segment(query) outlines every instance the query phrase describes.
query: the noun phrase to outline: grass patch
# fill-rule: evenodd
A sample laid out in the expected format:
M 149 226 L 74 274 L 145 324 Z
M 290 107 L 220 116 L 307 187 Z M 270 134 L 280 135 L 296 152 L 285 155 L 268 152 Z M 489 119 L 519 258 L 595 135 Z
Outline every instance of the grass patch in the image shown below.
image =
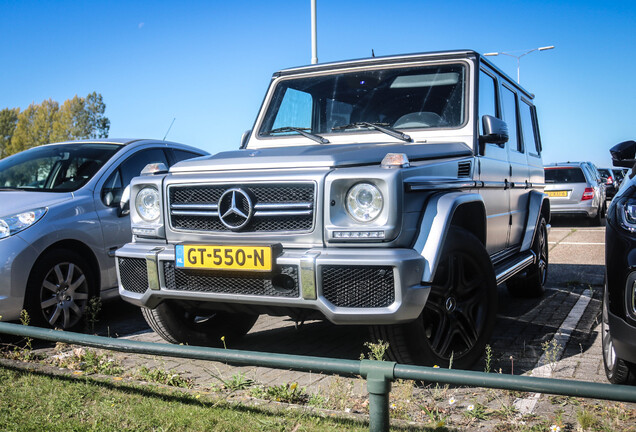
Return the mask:
M 268 410 L 240 405 L 234 405 L 199 394 L 185 394 L 176 390 L 106 383 L 86 377 L 79 379 L 59 378 L 0 367 L 0 431 L 46 430 L 51 431 L 243 431 L 251 430 L 268 431 L 368 431 L 368 424 L 348 419 L 324 418 L 298 410 Z

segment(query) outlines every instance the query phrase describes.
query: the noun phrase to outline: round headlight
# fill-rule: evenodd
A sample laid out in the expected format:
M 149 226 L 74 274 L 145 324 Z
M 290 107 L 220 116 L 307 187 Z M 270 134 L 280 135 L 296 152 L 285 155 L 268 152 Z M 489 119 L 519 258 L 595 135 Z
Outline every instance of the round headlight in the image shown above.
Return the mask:
M 142 219 L 148 222 L 154 222 L 160 217 L 160 202 L 158 190 L 152 187 L 145 187 L 139 191 L 135 199 L 135 203 L 137 212 Z
M 346 207 L 350 215 L 358 222 L 368 222 L 373 220 L 378 217 L 383 207 L 383 197 L 379 189 L 375 186 L 369 183 L 358 183 L 348 191 L 346 199 Z

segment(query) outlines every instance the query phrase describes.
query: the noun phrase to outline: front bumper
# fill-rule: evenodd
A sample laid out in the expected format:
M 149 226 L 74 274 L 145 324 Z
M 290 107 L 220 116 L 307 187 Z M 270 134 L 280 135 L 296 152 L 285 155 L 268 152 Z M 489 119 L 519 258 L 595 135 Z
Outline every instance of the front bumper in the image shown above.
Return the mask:
M 0 320 L 5 321 L 11 321 L 19 319 L 21 311 L 24 305 L 24 299 L 29 273 L 38 255 L 35 249 L 31 246 L 17 234 L 0 240 Z
M 391 324 L 411 321 L 419 315 L 428 297 L 430 287 L 421 283 L 425 259 L 413 249 L 325 248 L 299 249 L 284 249 L 276 259 L 277 272 L 263 275 L 245 273 L 178 269 L 174 267 L 175 258 L 174 245 L 160 245 L 140 243 L 129 243 L 117 251 L 117 270 L 120 295 L 127 301 L 142 307 L 154 308 L 164 300 L 178 300 L 224 304 L 239 304 L 248 305 L 265 310 L 269 307 L 317 310 L 334 324 Z
M 626 361 L 636 364 L 636 326 L 631 325 L 620 317 L 611 313 L 608 313 L 609 325 L 611 332 L 612 342 L 617 356 Z

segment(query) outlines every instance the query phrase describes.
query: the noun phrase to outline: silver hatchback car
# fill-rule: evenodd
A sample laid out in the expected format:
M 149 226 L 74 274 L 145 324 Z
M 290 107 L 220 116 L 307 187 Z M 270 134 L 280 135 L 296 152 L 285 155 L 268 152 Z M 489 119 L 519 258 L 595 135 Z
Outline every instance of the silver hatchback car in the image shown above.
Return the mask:
M 551 215 L 573 215 L 584 216 L 591 219 L 594 224 L 601 225 L 606 207 L 604 191 L 599 184 L 587 163 L 577 163 L 560 163 L 544 167 L 545 171 L 545 192 L 550 200 Z
M 167 167 L 181 160 L 206 155 L 204 151 L 186 145 L 156 140 L 106 140 L 77 141 L 39 146 L 0 160 L 0 315 L 2 321 L 18 320 L 22 309 L 26 309 L 33 324 L 66 329 L 78 327 L 90 298 L 101 293 L 102 298 L 114 297 L 118 295 L 115 267 L 115 251 L 131 240 L 130 220 L 126 208 L 120 205 L 120 199 L 131 179 L 150 163 L 164 163 Z

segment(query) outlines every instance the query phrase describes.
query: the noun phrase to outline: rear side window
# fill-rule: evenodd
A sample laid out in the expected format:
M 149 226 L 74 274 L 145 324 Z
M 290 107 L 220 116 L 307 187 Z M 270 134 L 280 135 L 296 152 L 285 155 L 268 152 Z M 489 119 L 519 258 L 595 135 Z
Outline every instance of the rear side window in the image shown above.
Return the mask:
M 555 168 L 551 169 L 545 169 L 545 183 L 585 183 L 586 181 L 584 174 L 581 168 Z
M 523 152 L 522 142 L 518 139 L 517 116 L 517 99 L 515 93 L 506 87 L 502 87 L 503 119 L 508 126 L 509 134 L 509 148 L 516 151 Z
M 531 108 L 529 104 L 522 100 L 520 104 L 520 111 L 522 131 L 523 140 L 525 147 L 530 153 L 539 154 L 540 152 L 539 146 L 536 140 L 536 134 L 534 129 L 534 125 L 532 117 L 532 113 Z

